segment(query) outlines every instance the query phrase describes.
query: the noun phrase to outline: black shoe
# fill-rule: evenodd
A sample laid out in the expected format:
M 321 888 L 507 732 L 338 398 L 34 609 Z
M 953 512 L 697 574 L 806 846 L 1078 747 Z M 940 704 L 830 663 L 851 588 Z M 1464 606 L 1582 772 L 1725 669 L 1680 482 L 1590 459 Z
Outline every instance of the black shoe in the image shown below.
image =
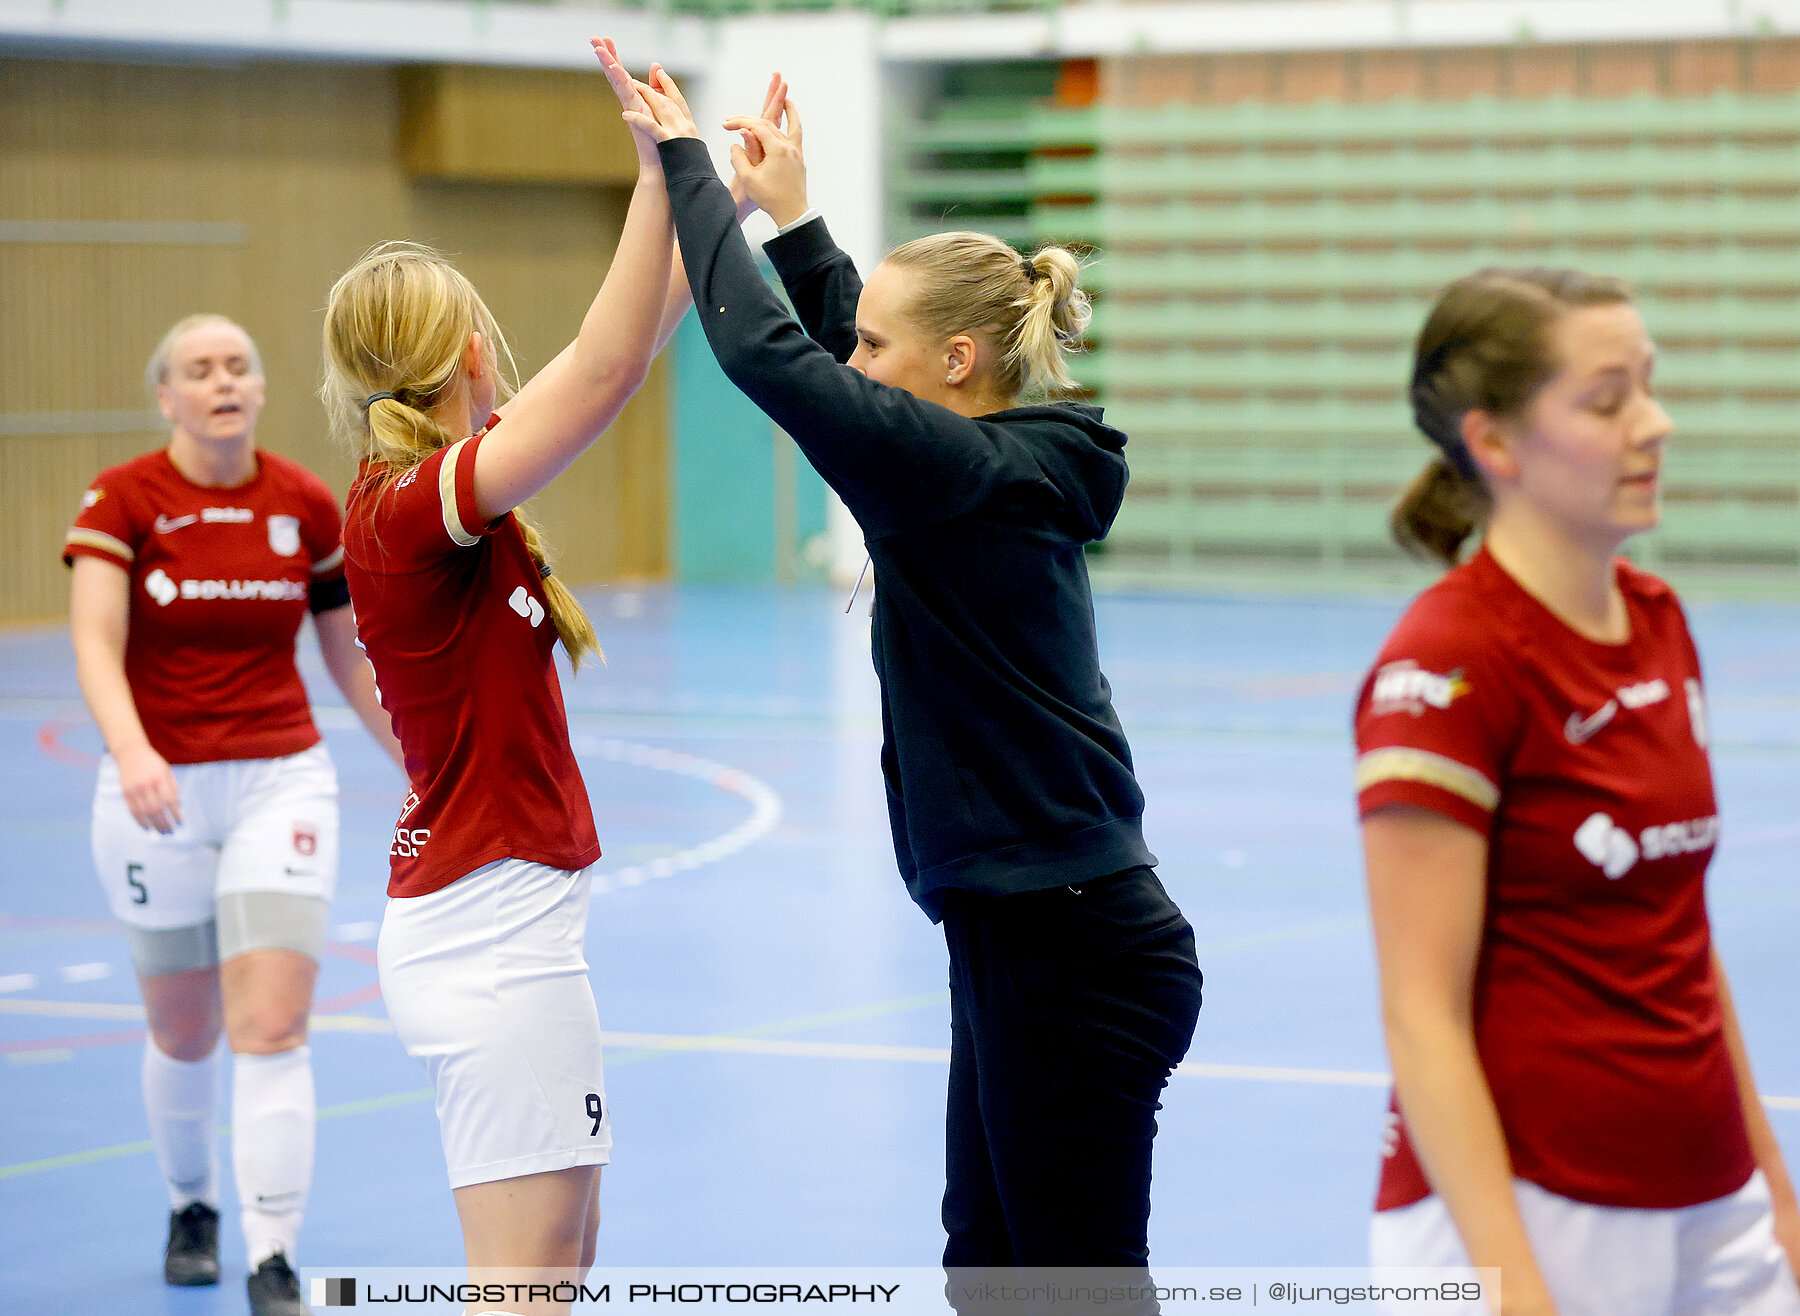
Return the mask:
M 164 1266 L 164 1277 L 167 1284 L 179 1286 L 201 1286 L 217 1284 L 220 1278 L 218 1255 L 219 1213 L 201 1202 L 194 1202 L 179 1212 L 171 1212 Z
M 278 1252 L 263 1262 L 248 1278 L 248 1294 L 251 1316 L 312 1316 L 312 1308 L 301 1300 L 299 1283 L 284 1254 Z

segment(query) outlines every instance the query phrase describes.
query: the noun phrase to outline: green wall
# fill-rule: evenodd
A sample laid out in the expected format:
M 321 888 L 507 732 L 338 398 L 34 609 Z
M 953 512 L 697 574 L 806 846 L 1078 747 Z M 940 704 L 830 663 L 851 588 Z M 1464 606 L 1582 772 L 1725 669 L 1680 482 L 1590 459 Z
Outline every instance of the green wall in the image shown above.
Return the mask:
M 723 376 L 708 346 L 697 317 L 690 311 L 672 342 L 672 434 L 674 453 L 673 562 L 676 579 L 686 582 L 789 583 L 825 579 L 826 489 L 821 479 L 790 441 Z

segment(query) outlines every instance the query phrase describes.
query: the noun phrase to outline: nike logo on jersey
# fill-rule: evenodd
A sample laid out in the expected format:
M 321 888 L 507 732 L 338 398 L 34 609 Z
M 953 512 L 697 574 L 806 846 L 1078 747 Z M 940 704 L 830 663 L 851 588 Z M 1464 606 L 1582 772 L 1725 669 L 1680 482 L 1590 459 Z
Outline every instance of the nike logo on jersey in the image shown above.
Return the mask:
M 1577 745 L 1583 744 L 1611 722 L 1621 710 L 1637 710 L 1656 705 L 1670 698 L 1671 690 L 1667 682 L 1660 677 L 1622 687 L 1616 691 L 1616 696 L 1595 712 L 1585 717 L 1572 712 L 1565 725 L 1565 735 L 1570 744 Z
M 1570 744 L 1579 745 L 1584 743 L 1613 720 L 1619 709 L 1618 700 L 1609 700 L 1602 708 L 1585 718 L 1578 714 L 1571 713 L 1565 725 L 1565 735 Z
M 198 514 L 193 514 L 177 518 L 171 518 L 159 514 L 154 524 L 155 531 L 160 534 L 165 534 L 195 523 L 200 519 Z

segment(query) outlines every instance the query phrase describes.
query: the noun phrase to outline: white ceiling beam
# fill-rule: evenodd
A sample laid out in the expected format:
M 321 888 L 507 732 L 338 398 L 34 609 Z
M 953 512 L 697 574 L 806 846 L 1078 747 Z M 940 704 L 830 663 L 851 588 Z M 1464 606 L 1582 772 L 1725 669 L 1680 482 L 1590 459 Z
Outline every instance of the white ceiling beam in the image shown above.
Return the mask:
M 1255 52 L 1725 39 L 1800 34 L 1800 0 L 1221 0 L 1215 3 L 1077 3 L 1041 13 L 906 18 L 884 24 L 881 47 L 885 58 L 905 62 L 1013 58 L 1080 57 L 1168 53 Z
M 710 62 L 708 26 L 703 20 L 581 5 L 480 4 L 459 0 L 0 0 L 0 52 L 117 58 L 318 60 L 363 63 L 448 63 L 598 70 L 586 38 L 601 35 L 614 37 L 629 64 L 642 67 L 655 57 L 679 74 L 703 72 Z

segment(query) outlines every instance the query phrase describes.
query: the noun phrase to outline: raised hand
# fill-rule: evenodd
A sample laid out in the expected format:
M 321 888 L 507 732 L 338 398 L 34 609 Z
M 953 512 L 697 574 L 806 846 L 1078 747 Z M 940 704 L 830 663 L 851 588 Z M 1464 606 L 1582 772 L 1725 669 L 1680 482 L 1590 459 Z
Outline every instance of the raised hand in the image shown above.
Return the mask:
M 686 101 L 674 79 L 660 64 L 652 63 L 648 82 L 633 82 L 637 93 L 647 106 L 647 113 L 627 108 L 622 116 L 633 126 L 660 142 L 681 138 L 699 138 L 700 134 Z
M 771 76 L 760 117 L 779 127 L 789 89 L 788 85 L 779 72 L 774 72 Z M 734 172 L 728 182 L 728 188 L 738 208 L 738 218 L 741 223 L 759 207 L 748 196 L 743 179 Z M 744 130 L 740 132 L 744 149 L 753 164 L 760 163 L 764 157 L 761 144 L 752 131 Z
M 762 159 L 755 159 L 745 145 L 733 146 L 731 154 L 735 174 L 750 199 L 779 225 L 789 224 L 807 211 L 806 174 L 803 153 L 803 128 L 797 107 L 788 99 L 782 106 L 786 124 L 785 132 L 766 117 L 758 119 L 737 116 L 725 121 L 724 127 L 756 138 Z
M 651 171 L 660 172 L 660 159 L 656 150 L 656 138 L 648 134 L 633 118 L 634 114 L 646 119 L 651 117 L 650 108 L 638 90 L 638 85 L 625 68 L 611 38 L 590 38 L 590 43 L 624 112 L 622 116 L 632 128 L 634 143 L 638 154 L 641 173 Z
M 781 74 L 777 71 L 772 73 L 760 115 L 762 119 L 776 126 L 780 126 L 789 88 Z M 743 146 L 752 164 L 760 164 L 763 157 L 762 146 L 754 133 L 746 129 L 739 132 Z

